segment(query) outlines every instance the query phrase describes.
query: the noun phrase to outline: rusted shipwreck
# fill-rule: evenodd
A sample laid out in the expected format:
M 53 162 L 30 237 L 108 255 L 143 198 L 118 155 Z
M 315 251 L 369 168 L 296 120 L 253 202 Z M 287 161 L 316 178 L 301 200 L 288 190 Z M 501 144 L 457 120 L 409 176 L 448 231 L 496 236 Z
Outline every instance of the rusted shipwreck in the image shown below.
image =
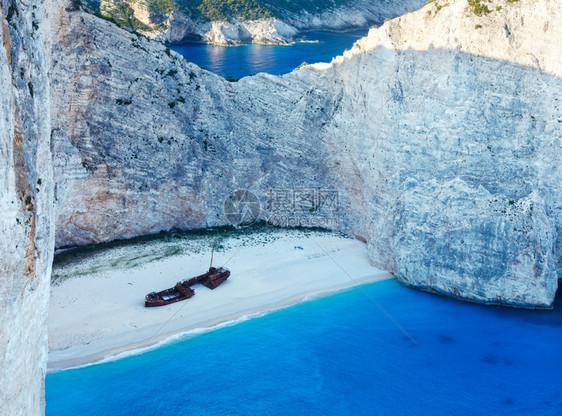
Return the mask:
M 198 284 L 201 284 L 210 289 L 215 289 L 225 281 L 227 280 L 230 275 L 230 271 L 223 267 L 218 268 L 212 267 L 212 263 L 213 253 L 211 259 L 211 264 L 207 272 L 198 276 L 178 282 L 174 287 L 158 292 L 151 292 L 145 296 L 145 307 L 151 307 L 162 306 L 185 300 L 191 298 L 195 293 L 191 286 Z

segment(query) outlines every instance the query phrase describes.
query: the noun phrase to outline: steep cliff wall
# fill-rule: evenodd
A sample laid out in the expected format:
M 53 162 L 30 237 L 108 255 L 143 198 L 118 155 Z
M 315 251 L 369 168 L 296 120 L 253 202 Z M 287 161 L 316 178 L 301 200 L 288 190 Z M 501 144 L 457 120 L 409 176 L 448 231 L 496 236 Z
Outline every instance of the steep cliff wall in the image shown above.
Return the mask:
M 318 155 L 317 142 L 309 140 L 312 131 L 319 138 L 333 111 L 335 100 L 327 89 L 313 86 L 314 74 L 303 77 L 277 77 L 262 75 L 245 79 L 239 83 L 231 83 L 186 61 L 160 44 L 128 33 L 85 12 L 61 13 L 55 19 L 57 28 L 51 50 L 53 107 L 53 151 L 56 155 L 57 246 L 93 243 L 151 233 L 170 228 L 197 228 L 228 223 L 223 212 L 223 203 L 229 194 L 238 189 L 259 189 L 264 203 L 269 189 L 291 189 L 296 186 L 307 189 L 330 189 L 330 179 Z M 340 214 L 331 209 L 324 214 L 330 218 Z
M 325 133 L 325 145 L 335 153 L 326 163 L 339 182 L 339 189 L 356 235 L 363 235 L 368 242 L 373 263 L 393 272 L 402 283 L 479 302 L 542 307 L 551 305 L 562 267 L 560 142 L 562 135 L 559 96 L 562 89 L 562 51 L 555 46 L 562 36 L 559 24 L 562 16 L 556 2 L 524 1 L 519 3 L 487 2 L 489 12 L 480 12 L 463 0 L 452 3 L 434 1 L 419 11 L 389 22 L 359 42 L 353 50 L 329 65 L 317 65 L 313 70 L 328 71 L 343 89 L 341 103 Z
M 354 135 L 341 155 L 341 189 L 350 189 L 350 200 L 361 188 L 364 202 L 361 208 L 365 223 L 364 234 L 367 238 L 373 262 L 393 272 L 403 283 L 476 301 L 526 306 L 547 306 L 552 302 L 561 270 L 562 172 L 560 165 L 562 113 L 559 100 L 562 84 L 561 49 L 555 46 L 562 38 L 560 8 L 552 1 L 527 1 L 490 4 L 491 13 L 478 16 L 461 0 L 447 5 L 443 2 L 430 4 L 418 12 L 393 20 L 360 41 L 355 49 L 323 70 L 333 70 L 344 86 L 345 99 L 328 133 L 338 143 L 342 124 Z M 357 178 L 356 189 L 348 188 L 352 174 Z
M 47 336 L 46 319 L 54 238 L 52 209 L 53 196 L 52 167 L 49 145 L 50 127 L 48 86 L 43 42 L 43 24 L 39 1 L 5 1 L 0 3 L 0 149 L 0 243 L 0 414 L 8 416 L 41 414 L 44 404 L 42 393 L 47 354 Z
M 173 228 L 194 228 L 229 223 L 222 206 L 227 195 L 238 189 L 249 189 L 262 201 L 262 217 L 282 225 L 323 225 L 350 232 L 368 241 L 372 262 L 393 272 L 403 283 L 474 301 L 543 307 L 551 305 L 562 268 L 562 115 L 559 99 L 562 90 L 561 11 L 557 0 L 489 3 L 491 12 L 477 16 L 464 0 L 436 2 L 374 30 L 351 51 L 330 64 L 306 67 L 280 78 L 261 74 L 232 84 L 189 63 L 157 43 L 140 38 L 57 0 L 45 2 L 12 0 L 0 2 L 0 168 L 0 236 L 3 248 L 0 258 L 0 413 L 7 416 L 41 414 L 46 355 L 46 314 L 53 243 L 53 176 L 49 140 L 55 153 L 57 245 L 62 246 L 113 240 Z M 52 86 L 51 102 L 46 74 L 48 60 Z M 42 42 L 48 37 L 48 57 Z
M 310 66 L 281 77 L 258 75 L 231 84 L 184 61 L 158 44 L 130 34 L 83 12 L 61 13 L 56 17 L 58 32 L 52 36 L 53 136 L 57 183 L 57 246 L 100 242 L 173 228 L 192 228 L 229 223 L 222 209 L 224 198 L 237 189 L 249 189 L 261 199 L 265 218 L 284 225 L 323 225 L 350 232 L 368 241 L 372 262 L 394 273 L 403 283 L 475 301 L 537 307 L 551 306 L 561 268 L 561 192 L 560 143 L 562 120 L 558 99 L 562 78 L 559 49 L 561 13 L 556 0 L 488 3 L 490 12 L 478 16 L 465 0 L 435 2 L 375 29 L 350 52 L 330 64 Z M 338 194 L 338 205 L 320 203 L 335 190 Z

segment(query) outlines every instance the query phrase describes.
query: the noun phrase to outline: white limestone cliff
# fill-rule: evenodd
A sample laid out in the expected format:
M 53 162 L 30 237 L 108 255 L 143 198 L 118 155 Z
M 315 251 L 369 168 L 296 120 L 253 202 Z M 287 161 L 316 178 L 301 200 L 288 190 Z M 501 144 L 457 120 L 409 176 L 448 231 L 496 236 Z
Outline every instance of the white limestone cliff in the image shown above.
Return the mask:
M 216 22 L 209 23 L 201 26 L 201 38 L 208 43 L 217 45 L 232 46 L 251 43 L 262 44 L 287 44 L 295 40 L 299 32 L 297 29 L 275 18 L 250 21 Z
M 173 228 L 196 228 L 229 223 L 222 208 L 225 198 L 235 189 L 249 189 L 261 199 L 264 219 L 283 225 L 326 225 L 367 240 L 372 263 L 385 268 L 406 284 L 473 301 L 529 307 L 551 307 L 562 265 L 562 114 L 559 101 L 562 89 L 562 11 L 557 0 L 489 1 L 489 12 L 477 17 L 465 0 L 435 2 L 373 30 L 350 51 L 330 64 L 311 65 L 280 77 L 261 74 L 231 83 L 190 63 L 158 43 L 133 35 L 62 0 L 12 1 L 0 3 L 0 169 L 0 223 L 2 251 L 0 258 L 0 415 L 41 415 L 46 355 L 46 316 L 55 224 L 57 246 L 87 244 L 147 234 Z M 296 207 L 286 208 L 274 194 L 285 191 L 302 197 Z M 330 194 L 338 194 L 338 203 L 307 205 L 309 198 Z
M 562 172 L 560 163 L 562 116 L 559 99 L 562 88 L 562 51 L 560 47 L 562 14 L 557 1 L 523 1 L 515 3 L 490 2 L 491 13 L 477 17 L 464 1 L 431 3 L 418 12 L 393 20 L 358 42 L 357 47 L 329 66 L 316 68 L 335 72 L 343 82 L 345 101 L 328 135 L 337 138 L 343 124 L 355 135 L 343 156 L 341 178 L 355 175 L 363 196 L 359 214 L 365 221 L 363 234 L 368 241 L 373 262 L 394 273 L 402 283 L 474 301 L 546 308 L 552 304 L 562 266 Z
M 465 0 L 435 2 L 374 29 L 351 50 L 330 64 L 311 65 L 279 78 L 263 74 L 230 83 L 189 63 L 158 44 L 123 31 L 82 12 L 60 14 L 58 30 L 51 38 L 55 169 L 57 181 L 57 247 L 93 243 L 157 232 L 164 229 L 204 227 L 228 223 L 222 209 L 224 199 L 235 189 L 249 189 L 259 196 L 266 212 L 264 218 L 278 224 L 324 225 L 349 232 L 368 242 L 372 262 L 394 273 L 403 283 L 470 300 L 530 307 L 550 307 L 561 269 L 561 230 L 560 111 L 561 71 L 559 46 L 561 13 L 555 0 L 490 1 L 490 13 L 477 16 Z M 323 191 L 339 192 L 339 209 L 307 209 L 283 214 L 267 206 L 273 190 L 307 190 L 317 196 Z
M 11 1 L 0 3 L 0 170 L 0 253 L 0 416 L 25 416 L 42 414 L 44 407 L 44 382 L 47 354 L 47 316 L 51 266 L 54 246 L 53 211 L 53 181 L 51 157 L 49 146 L 50 129 L 48 84 L 43 40 L 44 24 L 39 1 Z

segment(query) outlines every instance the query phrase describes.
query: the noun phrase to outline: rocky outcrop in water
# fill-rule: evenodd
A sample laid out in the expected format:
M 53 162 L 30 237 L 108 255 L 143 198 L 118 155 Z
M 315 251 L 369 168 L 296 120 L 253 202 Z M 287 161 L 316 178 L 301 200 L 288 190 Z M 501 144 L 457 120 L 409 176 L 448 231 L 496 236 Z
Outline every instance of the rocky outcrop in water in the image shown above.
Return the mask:
M 100 242 L 176 228 L 196 228 L 229 223 L 223 211 L 223 200 L 236 189 L 249 189 L 261 199 L 265 219 L 283 225 L 321 225 L 349 232 L 368 242 L 372 263 L 391 271 L 405 284 L 475 301 L 533 307 L 551 306 L 561 268 L 561 228 L 560 111 L 558 97 L 560 90 L 560 11 L 555 0 L 510 2 L 498 1 L 479 14 L 463 0 L 450 3 L 435 2 L 371 31 L 352 50 L 330 64 L 311 65 L 279 78 L 262 74 L 231 83 L 198 68 L 158 44 L 136 36 L 80 11 L 60 15 L 60 28 L 51 47 L 54 128 L 53 145 L 57 183 L 57 247 Z
M 1 244 L 0 275 L 0 415 L 40 415 L 44 406 L 43 387 L 47 355 L 47 332 L 46 321 L 48 305 L 50 275 L 54 244 L 53 213 L 53 182 L 51 156 L 49 146 L 50 129 L 48 84 L 43 39 L 44 27 L 40 1 L 15 1 L 0 2 L 0 168 L 0 240 Z
M 102 15 L 115 20 L 120 26 L 142 34 L 146 37 L 168 43 L 179 43 L 187 41 L 199 41 L 212 44 L 229 46 L 253 43 L 264 44 L 288 44 L 298 39 L 302 31 L 313 30 L 347 30 L 355 28 L 365 28 L 373 24 L 379 24 L 386 18 L 394 17 L 420 7 L 424 0 L 403 0 L 399 2 L 380 0 L 365 0 L 351 1 L 307 3 L 301 4 L 297 1 L 278 4 L 274 6 L 267 3 L 255 2 L 256 7 L 261 7 L 260 12 L 246 14 L 257 14 L 261 16 L 253 18 L 235 14 L 237 7 L 225 5 L 221 8 L 227 16 L 213 19 L 201 13 L 196 5 L 202 2 L 191 2 L 189 7 L 185 7 L 185 2 L 159 2 L 165 5 L 160 12 L 151 11 L 150 2 L 135 0 L 85 0 L 85 3 L 94 9 L 99 9 Z
M 205 42 L 220 45 L 237 45 L 249 43 L 272 44 L 287 44 L 297 40 L 302 36 L 302 32 L 313 30 L 327 30 L 342 31 L 369 27 L 370 25 L 382 23 L 384 19 L 394 17 L 405 13 L 409 10 L 418 9 L 424 2 L 420 0 L 411 0 L 396 2 L 365 0 L 359 0 L 321 9 L 314 12 L 304 10 L 298 11 L 281 10 L 279 18 L 270 18 L 250 21 L 237 19 L 227 22 L 200 23 L 195 25 L 196 35 Z M 193 34 L 186 34 L 188 39 Z

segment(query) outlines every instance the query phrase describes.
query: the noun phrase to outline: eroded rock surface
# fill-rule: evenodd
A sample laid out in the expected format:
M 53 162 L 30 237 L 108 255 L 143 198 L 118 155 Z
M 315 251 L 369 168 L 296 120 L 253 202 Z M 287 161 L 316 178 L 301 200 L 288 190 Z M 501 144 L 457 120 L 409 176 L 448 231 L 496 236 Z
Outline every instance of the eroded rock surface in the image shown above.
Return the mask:
M 371 31 L 352 50 L 331 63 L 308 66 L 281 77 L 262 74 L 231 83 L 186 61 L 160 44 L 129 33 L 62 0 L 2 2 L 0 9 L 0 168 L 0 224 L 2 248 L 0 259 L 0 404 L 1 415 L 32 415 L 43 413 L 43 384 L 47 351 L 46 318 L 55 226 L 58 247 L 107 241 L 176 228 L 198 228 L 229 223 L 223 209 L 225 198 L 236 189 L 250 190 L 262 201 L 262 218 L 281 225 L 322 225 L 350 233 L 367 241 L 372 262 L 394 273 L 405 284 L 474 301 L 532 307 L 550 307 L 562 269 L 561 66 L 562 13 L 557 0 L 490 1 L 490 12 L 478 17 L 464 0 L 437 1 Z M 336 204 L 327 196 L 337 194 Z
M 497 1 L 491 13 L 477 16 L 464 0 L 435 2 L 373 30 L 350 51 L 330 64 L 312 65 L 278 78 L 263 74 L 230 83 L 189 63 L 158 44 L 135 36 L 83 12 L 63 13 L 52 50 L 53 136 L 57 183 L 57 246 L 94 243 L 177 228 L 197 228 L 228 223 L 222 210 L 224 198 L 237 189 L 249 189 L 261 198 L 268 219 L 281 224 L 289 217 L 293 225 L 325 225 L 351 233 L 368 241 L 372 262 L 389 270 L 407 284 L 475 301 L 545 308 L 552 304 L 561 267 L 561 207 L 560 128 L 561 54 L 559 46 L 561 14 L 556 0 Z M 279 212 L 270 197 L 272 190 L 308 191 L 317 196 L 323 191 L 338 191 L 338 208 L 316 206 Z
M 49 144 L 50 128 L 48 82 L 43 38 L 44 24 L 39 1 L 15 1 L 0 3 L 0 167 L 0 240 L 1 244 L 0 273 L 0 414 L 8 416 L 42 414 L 44 407 L 43 389 L 47 355 L 47 316 L 50 276 L 54 245 L 53 210 L 53 177 Z

